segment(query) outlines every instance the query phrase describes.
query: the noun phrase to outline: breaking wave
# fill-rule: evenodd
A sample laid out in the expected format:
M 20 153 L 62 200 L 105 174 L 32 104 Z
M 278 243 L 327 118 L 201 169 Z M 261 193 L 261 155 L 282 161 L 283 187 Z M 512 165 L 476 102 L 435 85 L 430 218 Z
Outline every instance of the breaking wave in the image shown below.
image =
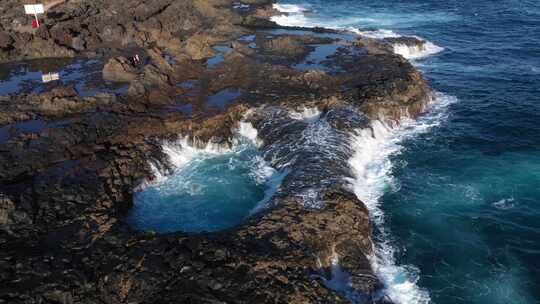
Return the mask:
M 166 157 L 165 161 L 151 161 L 150 165 L 153 171 L 153 178 L 143 183 L 137 190 L 134 196 L 135 205 L 128 217 L 127 221 L 140 230 L 153 230 L 163 232 L 181 231 L 188 232 L 215 231 L 232 227 L 242 223 L 246 218 L 264 208 L 270 199 L 279 188 L 286 173 L 278 172 L 265 161 L 258 149 L 260 142 L 255 129 L 250 123 L 241 122 L 235 132 L 231 147 L 217 144 L 195 144 L 186 137 L 174 142 L 167 142 L 162 145 L 162 151 Z
M 444 48 L 438 46 L 428 41 L 424 42 L 426 43 L 415 45 L 406 45 L 408 44 L 395 43 L 393 46 L 394 53 L 401 55 L 405 58 L 411 60 L 418 59 L 430 56 L 440 52 L 444 50 Z
M 364 37 L 376 39 L 393 38 L 397 38 L 402 36 L 390 30 L 379 29 L 373 30 L 360 30 L 356 28 L 349 27 L 348 30 L 357 34 Z
M 349 26 L 343 26 L 343 24 L 351 24 L 353 20 L 342 20 L 338 23 L 331 21 L 320 21 L 317 19 L 307 17 L 305 13 L 312 10 L 301 5 L 285 4 L 274 4 L 274 8 L 282 14 L 271 17 L 271 20 L 282 26 L 294 26 L 310 28 L 311 27 L 323 27 L 338 30 L 345 30 L 367 38 L 377 39 L 394 38 L 402 37 L 403 36 L 390 30 L 380 29 L 365 30 Z M 417 37 L 426 43 L 415 45 L 408 45 L 400 43 L 393 44 L 393 52 L 400 55 L 407 59 L 412 60 L 424 58 L 439 53 L 445 49 L 433 43 Z
M 304 13 L 305 12 L 309 11 L 309 9 L 305 7 L 297 5 L 289 4 L 274 4 L 274 9 L 275 9 L 283 13 L 296 14 Z
M 412 265 L 398 265 L 395 259 L 396 249 L 393 244 L 391 234 L 385 227 L 385 217 L 381 205 L 381 197 L 388 191 L 395 191 L 399 189 L 392 175 L 393 164 L 391 160 L 392 156 L 399 154 L 403 147 L 401 143 L 406 139 L 427 131 L 441 123 L 447 115 L 445 109 L 457 99 L 438 93 L 433 103 L 427 113 L 416 121 L 406 118 L 397 126 L 392 127 L 380 121 L 373 121 L 370 128 L 358 130 L 354 135 L 352 143 L 355 153 L 349 162 L 356 178 L 350 182 L 354 192 L 361 201 L 367 206 L 372 220 L 378 232 L 374 237 L 374 255 L 370 258 L 372 266 L 375 272 L 385 285 L 385 292 L 395 303 L 404 304 L 418 304 L 429 303 L 430 299 L 429 293 L 416 284 L 419 278 L 419 271 Z
M 307 122 L 314 122 L 320 118 L 321 114 L 320 109 L 316 108 L 310 108 L 304 107 L 301 112 L 294 111 L 290 111 L 289 116 L 290 114 L 290 117 L 296 120 L 299 120 Z
M 385 226 L 385 218 L 381 203 L 381 199 L 385 192 L 398 190 L 399 186 L 392 176 L 393 164 L 390 157 L 400 153 L 403 147 L 401 143 L 405 140 L 427 131 L 443 122 L 448 112 L 444 110 L 457 99 L 438 92 L 434 101 L 427 113 L 416 121 L 405 117 L 399 125 L 388 125 L 381 121 L 373 121 L 370 128 L 357 130 L 352 137 L 351 145 L 355 152 L 349 163 L 356 177 L 350 181 L 352 189 L 359 199 L 365 203 L 378 233 L 374 237 L 374 254 L 370 259 L 373 269 L 385 286 L 385 294 L 398 304 L 423 304 L 431 302 L 428 291 L 418 286 L 419 270 L 411 265 L 399 265 L 396 260 L 396 249 L 393 243 L 391 233 Z M 305 13 L 308 9 L 298 5 L 277 5 L 273 7 L 284 14 L 271 18 L 278 24 L 284 26 L 323 27 L 352 32 L 364 37 L 374 39 L 397 38 L 402 36 L 390 30 L 380 29 L 366 30 L 322 22 L 306 17 Z M 409 45 L 398 43 L 393 44 L 393 51 L 407 59 L 412 60 L 423 58 L 440 52 L 444 49 L 420 38 L 424 43 L 416 45 Z M 297 119 L 308 116 L 296 112 Z
M 270 19 L 280 25 L 287 26 L 292 26 L 307 27 L 309 22 L 304 13 L 310 10 L 298 5 L 286 4 L 274 4 L 273 8 L 281 13 L 281 14 L 270 17 L 272 18 Z

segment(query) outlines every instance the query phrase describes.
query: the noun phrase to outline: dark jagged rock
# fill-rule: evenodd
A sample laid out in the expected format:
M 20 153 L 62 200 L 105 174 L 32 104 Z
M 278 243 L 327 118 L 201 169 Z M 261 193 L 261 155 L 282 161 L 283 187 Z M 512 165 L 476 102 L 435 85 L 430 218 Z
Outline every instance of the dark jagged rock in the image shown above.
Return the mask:
M 372 253 L 371 230 L 367 208 L 351 191 L 343 179 L 353 177 L 346 161 L 352 156 L 349 134 L 357 129 L 369 127 L 370 119 L 398 120 L 402 115 L 418 116 L 432 95 L 419 72 L 404 59 L 392 53 L 388 44 L 326 29 L 281 28 L 264 18 L 273 12 L 269 0 L 248 0 L 249 9 L 237 10 L 233 0 L 70 1 L 47 12 L 45 26 L 36 32 L 27 29 L 28 19 L 20 13 L 19 1 L 6 0 L 1 12 L 0 61 L 48 57 L 93 57 L 104 70 L 90 72 L 80 81 L 44 85 L 40 92 L 22 90 L 0 99 L 0 303 L 349 303 L 347 296 L 324 285 L 336 263 L 351 276 L 351 286 L 368 303 L 387 303 L 387 299 L 376 297 L 383 285 L 374 274 L 367 257 Z M 256 127 L 263 142 L 261 150 L 277 169 L 287 163 L 292 169 L 268 208 L 233 229 L 212 233 L 186 234 L 181 232 L 165 234 L 135 231 L 122 221 L 133 204 L 133 193 L 142 182 L 153 177 L 149 161 L 170 166 L 160 143 L 188 135 L 194 145 L 212 142 L 230 146 L 235 126 L 245 118 Z M 315 147 L 299 134 L 322 127 L 328 134 L 329 146 Z M 314 123 L 291 118 L 290 112 L 306 107 L 318 108 L 321 113 Z M 229 89 L 238 89 L 239 95 L 220 107 L 209 105 L 208 98 Z M 111 91 L 104 80 L 129 82 L 129 89 L 122 94 Z M 58 64 L 42 71 L 70 70 L 68 64 Z M 138 66 L 127 60 L 137 53 L 142 59 Z M 89 87 L 96 93 L 88 97 L 81 94 L 83 87 Z M 301 158 L 289 153 L 292 144 Z M 10 80 L 10 72 L 0 76 Z M 191 111 L 181 110 L 189 104 Z
M 137 69 L 133 65 L 127 58 L 123 57 L 116 57 L 118 58 L 113 58 L 108 61 L 105 65 L 103 69 L 103 79 L 111 81 L 124 82 L 131 82 L 137 78 Z
M 421 47 L 426 44 L 426 41 L 415 37 L 409 37 L 405 36 L 403 37 L 402 37 L 385 38 L 384 41 L 390 44 L 399 44 L 416 47 Z

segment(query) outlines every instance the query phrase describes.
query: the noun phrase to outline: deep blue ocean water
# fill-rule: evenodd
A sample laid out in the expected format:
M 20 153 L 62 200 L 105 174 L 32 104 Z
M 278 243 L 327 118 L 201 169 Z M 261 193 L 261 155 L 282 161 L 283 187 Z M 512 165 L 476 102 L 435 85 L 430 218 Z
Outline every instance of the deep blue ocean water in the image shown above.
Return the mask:
M 457 97 L 457 101 L 449 105 L 437 126 L 413 136 L 404 137 L 399 152 L 390 156 L 392 185 L 387 187 L 380 199 L 380 208 L 384 215 L 384 235 L 393 246 L 395 263 L 411 270 L 407 276 L 417 276 L 416 287 L 428 292 L 431 303 L 517 303 L 540 303 L 540 2 L 527 0 L 476 1 L 458 0 L 445 1 L 415 0 L 372 1 L 356 0 L 286 0 L 279 3 L 297 5 L 308 10 L 302 16 L 296 15 L 280 21 L 298 25 L 355 28 L 363 31 L 386 30 L 380 33 L 420 36 L 445 49 L 440 53 L 415 61 L 435 90 Z M 407 303 L 420 303 L 426 299 L 405 298 Z

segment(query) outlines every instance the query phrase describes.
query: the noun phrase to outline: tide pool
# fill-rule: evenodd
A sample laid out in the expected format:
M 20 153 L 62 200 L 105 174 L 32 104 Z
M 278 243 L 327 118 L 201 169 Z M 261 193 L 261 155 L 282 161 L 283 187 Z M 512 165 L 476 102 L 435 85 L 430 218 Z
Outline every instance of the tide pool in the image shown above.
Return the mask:
M 208 232 L 226 229 L 242 224 L 248 217 L 264 207 L 266 203 L 277 189 L 284 175 L 269 167 L 259 154 L 256 145 L 247 138 L 240 137 L 231 149 L 220 149 L 213 147 L 198 149 L 191 147 L 185 140 L 180 143 L 166 145 L 164 150 L 171 159 L 174 168 L 166 176 L 156 172 L 156 179 L 134 195 L 134 207 L 126 220 L 137 229 L 145 231 L 149 230 L 159 232 Z

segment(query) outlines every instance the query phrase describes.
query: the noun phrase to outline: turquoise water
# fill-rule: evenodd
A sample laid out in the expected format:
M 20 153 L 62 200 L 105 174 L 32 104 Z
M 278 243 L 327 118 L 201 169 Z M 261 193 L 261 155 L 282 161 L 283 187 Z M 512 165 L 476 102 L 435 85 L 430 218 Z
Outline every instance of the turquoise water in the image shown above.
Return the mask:
M 295 4 L 284 8 L 293 14 L 276 20 L 282 24 L 350 28 L 378 38 L 400 35 L 417 35 L 445 49 L 441 52 L 415 61 L 415 65 L 422 70 L 433 88 L 449 96 L 456 96 L 456 101 L 433 110 L 418 124 L 429 124 L 430 128 L 420 131 L 413 126 L 395 132 L 386 139 L 396 141 L 388 145 L 379 143 L 376 149 L 388 149 L 388 158 L 373 158 L 366 166 L 368 173 L 363 186 L 358 186 L 357 193 L 373 207 L 380 260 L 387 260 L 379 272 L 384 279 L 393 300 L 399 303 L 540 303 L 540 124 L 540 4 L 536 1 L 463 1 L 421 1 L 308 0 L 304 1 L 280 1 L 280 4 Z
M 236 145 L 232 150 L 206 149 L 195 149 L 188 146 L 174 145 L 165 148 L 174 166 L 171 172 L 165 176 L 159 176 L 157 181 L 145 187 L 135 194 L 134 205 L 126 221 L 141 231 L 168 232 L 178 231 L 191 232 L 216 231 L 233 227 L 242 223 L 251 215 L 264 206 L 281 181 L 282 175 L 268 166 L 260 156 L 256 146 L 243 138 L 241 143 Z

